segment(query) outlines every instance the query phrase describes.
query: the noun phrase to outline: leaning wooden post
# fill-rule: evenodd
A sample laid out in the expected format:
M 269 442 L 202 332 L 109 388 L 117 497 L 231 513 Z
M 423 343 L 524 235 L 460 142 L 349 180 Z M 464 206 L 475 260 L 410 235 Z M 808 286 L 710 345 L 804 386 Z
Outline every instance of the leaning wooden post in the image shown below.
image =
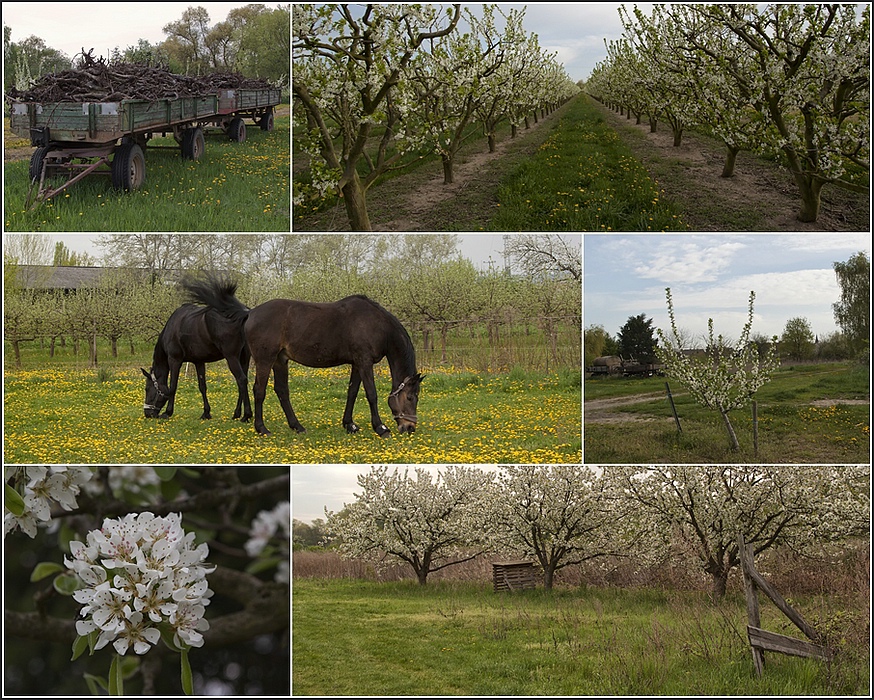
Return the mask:
M 678 431 L 678 432 L 682 432 L 680 422 L 675 407 L 673 400 L 671 391 L 667 380 L 665 383 L 667 395 L 672 411 L 673 415 Z
M 743 576 L 747 608 L 748 616 L 748 626 L 760 629 L 760 614 L 757 594 L 754 582 L 748 572 L 752 570 L 754 561 L 752 545 L 746 546 L 742 532 L 738 537 L 738 548 Z M 764 652 L 756 646 L 751 646 L 754 664 L 757 675 L 762 676 L 764 668 Z
M 754 399 L 752 402 L 752 411 L 753 433 L 754 457 L 757 457 L 758 447 L 758 430 L 757 407 L 757 403 Z

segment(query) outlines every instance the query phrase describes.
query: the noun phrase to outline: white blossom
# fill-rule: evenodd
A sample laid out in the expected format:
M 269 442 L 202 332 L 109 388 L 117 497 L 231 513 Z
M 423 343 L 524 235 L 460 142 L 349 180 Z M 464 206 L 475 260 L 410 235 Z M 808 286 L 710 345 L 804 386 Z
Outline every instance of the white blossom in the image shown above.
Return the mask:
M 64 510 L 70 511 L 77 507 L 77 498 L 82 487 L 90 481 L 93 475 L 93 469 L 88 467 L 39 466 L 35 467 L 6 467 L 4 471 L 5 481 L 20 493 L 24 502 L 24 512 L 17 516 L 7 511 L 4 517 L 4 536 L 18 527 L 32 539 L 36 536 L 38 526 L 51 524 L 51 509 L 56 504 Z
M 283 536 L 278 539 L 280 556 L 284 556 L 286 561 L 280 561 L 275 575 L 276 582 L 289 582 L 288 567 L 288 544 L 290 537 L 291 517 L 289 500 L 278 503 L 271 511 L 263 510 L 258 513 L 251 523 L 249 534 L 249 539 L 244 546 L 245 550 L 250 557 L 257 557 L 265 552 L 269 542 L 279 533 Z
M 125 654 L 131 646 L 136 654 L 143 654 L 161 638 L 157 625 L 167 622 L 172 628 L 176 645 L 203 646 L 202 633 L 210 626 L 203 616 L 212 594 L 205 577 L 215 569 L 204 562 L 209 552 L 207 545 L 193 546 L 194 533 L 185 533 L 181 525 L 181 514 L 173 513 L 163 517 L 145 512 L 116 519 L 105 519 L 101 528 L 88 533 L 85 543 L 74 541 L 70 543 L 71 559 L 65 557 L 64 564 L 76 574 L 85 587 L 75 592 L 72 598 L 83 605 L 76 627 L 80 635 L 101 630 L 95 648 L 101 648 L 111 642 L 119 654 Z

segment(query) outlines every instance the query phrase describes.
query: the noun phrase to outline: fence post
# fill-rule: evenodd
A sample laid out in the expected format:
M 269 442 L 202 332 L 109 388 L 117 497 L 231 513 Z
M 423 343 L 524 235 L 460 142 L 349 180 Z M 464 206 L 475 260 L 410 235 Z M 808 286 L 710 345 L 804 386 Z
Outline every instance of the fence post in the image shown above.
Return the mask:
M 752 411 L 753 433 L 754 457 L 758 457 L 758 428 L 757 407 L 757 403 L 754 399 L 752 402 Z
M 683 432 L 682 431 L 679 418 L 677 413 L 675 407 L 673 400 L 672 395 L 668 382 L 666 381 L 665 383 L 667 395 L 672 410 L 673 416 L 679 433 Z
M 761 627 L 758 598 L 754 582 L 748 572 L 753 568 L 753 549 L 751 545 L 746 545 L 741 532 L 738 538 L 739 555 L 743 577 L 748 616 L 748 626 L 757 628 Z M 763 675 L 764 665 L 764 652 L 756 646 L 751 646 L 755 669 L 758 676 Z

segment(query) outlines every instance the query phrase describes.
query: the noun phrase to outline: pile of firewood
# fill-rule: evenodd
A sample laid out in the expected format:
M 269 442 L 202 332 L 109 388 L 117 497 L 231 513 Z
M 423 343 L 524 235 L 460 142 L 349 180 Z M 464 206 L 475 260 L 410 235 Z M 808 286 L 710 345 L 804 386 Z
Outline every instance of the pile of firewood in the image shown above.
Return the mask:
M 106 63 L 104 59 L 94 60 L 89 51 L 86 55 L 83 49 L 83 56 L 78 69 L 68 70 L 42 76 L 28 89 L 21 91 L 12 88 L 7 91 L 7 98 L 15 101 L 42 103 L 67 102 L 115 102 L 127 99 L 152 101 L 156 100 L 209 95 L 225 89 L 266 89 L 272 86 L 264 79 L 250 79 L 234 73 L 216 73 L 200 76 L 190 76 L 175 74 L 164 68 L 127 63 Z

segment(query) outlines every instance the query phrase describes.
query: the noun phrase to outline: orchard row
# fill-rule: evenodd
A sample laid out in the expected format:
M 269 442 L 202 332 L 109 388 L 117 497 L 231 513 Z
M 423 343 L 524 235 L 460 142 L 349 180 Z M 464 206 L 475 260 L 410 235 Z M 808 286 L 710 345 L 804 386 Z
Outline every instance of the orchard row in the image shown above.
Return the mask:
M 621 8 L 624 30 L 622 39 L 608 43 L 608 57 L 598 64 L 585 85 L 589 95 L 639 121 L 645 116 L 654 131 L 658 122 L 668 122 L 673 132 L 675 145 L 679 147 L 684 130 L 692 127 L 710 132 L 724 141 L 727 151 L 722 177 L 731 177 L 738 152 L 744 149 L 778 159 L 790 170 L 801 197 L 800 220 L 816 221 L 823 185 L 832 184 L 867 193 L 870 163 L 870 5 L 782 4 L 759 6 L 752 4 L 656 4 L 648 17 L 637 7 L 631 13 Z
M 510 9 L 506 14 L 496 5 L 482 5 L 480 9 L 426 5 L 369 4 L 365 5 L 293 5 L 293 58 L 294 132 L 297 146 L 308 156 L 311 181 L 306 186 L 295 182 L 295 205 L 331 192 L 343 198 L 352 231 L 371 231 L 366 201 L 367 188 L 392 168 L 429 154 L 440 154 L 445 182 L 452 182 L 454 158 L 473 123 L 481 124 L 493 149 L 497 125 L 506 120 L 514 130 L 561 104 L 580 90 L 554 56 L 539 46 L 537 36 L 523 29 L 524 9 Z

